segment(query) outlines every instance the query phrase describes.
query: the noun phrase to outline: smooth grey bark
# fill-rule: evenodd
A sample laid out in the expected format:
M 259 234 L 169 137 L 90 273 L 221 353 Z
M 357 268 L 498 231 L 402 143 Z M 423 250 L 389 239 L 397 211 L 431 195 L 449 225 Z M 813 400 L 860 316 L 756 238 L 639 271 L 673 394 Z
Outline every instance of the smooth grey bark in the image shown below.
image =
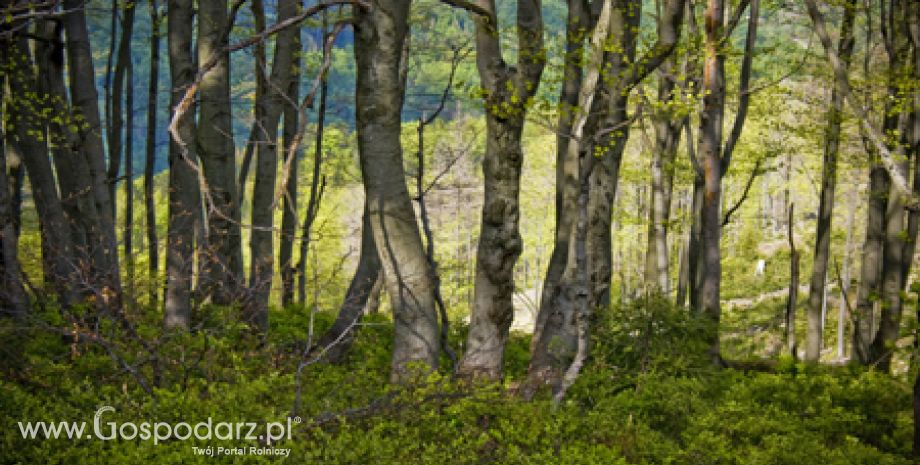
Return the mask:
M 678 83 L 678 69 L 670 57 L 662 66 L 658 82 L 658 102 L 663 106 L 654 114 L 655 148 L 652 152 L 651 169 L 652 176 L 645 269 L 646 286 L 651 290 L 667 296 L 671 290 L 669 272 L 668 229 L 676 156 L 683 127 L 687 122 L 688 116 L 680 116 L 681 109 L 674 107 L 680 105 L 679 99 L 681 94 Z
M 125 164 L 130 153 L 123 145 L 124 138 L 125 120 L 124 106 L 126 98 L 125 91 L 133 90 L 133 82 L 126 80 L 131 58 L 131 39 L 133 31 L 136 7 L 137 1 L 126 2 L 123 8 L 119 7 L 118 2 L 113 2 L 113 18 L 120 16 L 115 14 L 121 8 L 120 35 L 118 39 L 118 46 L 115 52 L 115 65 L 111 85 L 111 92 L 105 96 L 110 97 L 110 115 L 111 125 L 107 124 L 108 162 L 107 178 L 113 218 L 117 218 L 117 189 L 121 167 L 122 152 L 125 156 Z M 112 39 L 114 44 L 115 35 L 114 30 Z
M 854 316 L 854 350 L 860 362 L 865 364 L 870 363 L 869 347 L 872 341 L 875 315 L 874 306 L 879 297 L 879 284 L 881 276 L 882 254 L 885 226 L 885 214 L 889 184 L 887 173 L 881 165 L 876 164 L 871 168 L 866 215 L 866 233 L 861 262 L 860 279 L 857 294 L 857 306 Z
M 662 9 L 660 33 L 655 44 L 641 58 L 635 59 L 638 26 L 641 14 L 641 2 L 630 1 L 611 4 L 607 40 L 618 45 L 595 59 L 597 65 L 604 63 L 604 78 L 597 85 L 590 105 L 579 104 L 580 111 L 590 108 L 591 118 L 584 117 L 583 137 L 570 137 L 563 171 L 564 179 L 557 179 L 557 184 L 565 184 L 561 201 L 567 205 L 559 213 L 554 249 L 545 281 L 531 349 L 532 358 L 528 371 L 527 385 L 523 392 L 528 398 L 545 385 L 557 394 L 563 389 L 564 377 L 579 352 L 579 343 L 588 328 L 579 326 L 583 313 L 578 307 L 580 289 L 574 240 L 580 211 L 573 206 L 578 202 L 580 153 L 601 149 L 601 158 L 586 171 L 588 178 L 585 260 L 589 285 L 588 310 L 609 305 L 612 249 L 611 217 L 617 184 L 620 163 L 628 134 L 627 102 L 630 89 L 661 64 L 673 50 L 677 42 L 683 16 L 684 4 L 683 0 L 669 0 Z
M 256 142 L 257 159 L 252 201 L 251 219 L 252 223 L 250 258 L 250 294 L 245 305 L 243 319 L 261 331 L 268 330 L 268 304 L 274 269 L 273 237 L 274 233 L 275 190 L 277 182 L 278 162 L 277 135 L 283 113 L 289 96 L 285 95 L 291 84 L 291 73 L 295 53 L 299 51 L 295 46 L 295 38 L 299 33 L 299 28 L 290 27 L 283 30 L 277 35 L 271 72 L 263 99 L 257 103 L 260 107 Z M 297 0 L 279 0 L 278 7 L 279 22 L 297 15 L 298 5 Z
M 5 136 L 0 141 L 0 315 L 21 319 L 28 314 L 29 301 L 23 285 L 18 256 L 18 245 L 19 237 L 16 231 L 13 209 L 12 194 L 7 166 L 7 154 Z M 6 91 L 4 82 L 0 82 L 0 97 Z M 0 113 L 4 120 L 6 115 Z M 2 46 L 10 47 L 8 43 Z
M 808 302 L 808 330 L 806 334 L 805 360 L 809 362 L 817 362 L 820 358 L 823 341 L 823 331 L 825 325 L 823 307 L 826 291 L 837 172 L 837 161 L 840 142 L 844 101 L 840 89 L 836 86 L 832 89 L 827 118 L 827 125 L 825 135 L 822 180 L 819 209 L 816 228 L 814 255 Z M 854 45 L 854 24 L 856 6 L 854 0 L 849 0 L 845 4 L 838 46 L 839 53 L 845 68 L 849 69 Z
M 35 103 L 15 98 L 18 94 L 12 92 L 7 104 L 8 117 L 14 132 L 9 141 L 15 144 L 26 168 L 39 221 L 42 241 L 42 258 L 46 281 L 52 285 L 58 296 L 59 303 L 66 309 L 76 301 L 76 295 L 73 290 L 76 280 L 76 265 L 69 222 L 65 215 L 63 206 L 59 196 L 46 144 L 35 135 L 47 133 L 40 123 L 41 119 Z M 7 74 L 9 89 L 33 89 L 39 87 L 39 80 L 35 73 L 29 45 L 25 37 L 16 35 L 14 42 L 0 50 L 4 63 L 21 72 Z M 63 62 L 63 44 L 58 40 L 60 54 L 53 57 Z
M 195 262 L 194 258 L 196 238 L 196 231 L 199 227 L 201 203 L 197 178 L 192 165 L 197 163 L 195 109 L 194 101 L 179 121 L 179 133 L 188 148 L 185 156 L 175 140 L 170 139 L 169 156 L 169 178 L 168 223 L 166 259 L 165 324 L 166 328 L 186 328 L 190 326 L 192 309 L 191 290 Z M 168 29 L 167 33 L 171 82 L 170 108 L 172 113 L 176 112 L 186 87 L 193 83 L 196 71 L 193 59 L 192 44 L 194 18 L 192 0 L 169 0 L 167 13 Z
M 888 196 L 885 217 L 885 231 L 882 257 L 881 300 L 878 329 L 870 347 L 871 360 L 881 371 L 889 371 L 894 347 L 900 335 L 900 327 L 904 304 L 902 294 L 906 285 L 904 272 L 907 226 L 905 207 L 910 200 L 911 191 L 906 196 L 893 181 L 898 178 L 908 179 L 909 175 L 909 159 L 898 159 L 888 170 L 891 187 Z M 882 130 L 883 134 L 897 134 L 897 139 L 890 142 L 890 151 L 900 153 L 908 143 L 907 126 L 909 111 L 897 108 L 904 92 L 904 78 L 909 75 L 912 66 L 906 18 L 910 17 L 912 4 L 904 0 L 891 0 L 887 12 L 887 17 L 883 16 L 882 21 L 892 25 L 884 38 L 888 57 L 887 84 L 887 95 Z
M 573 124 L 584 116 L 584 111 L 580 106 L 579 95 L 582 85 L 584 69 L 586 65 L 584 54 L 587 31 L 595 28 L 590 17 L 591 8 L 585 0 L 569 0 L 566 36 L 566 50 L 562 89 L 560 97 L 559 130 L 557 137 L 554 247 L 552 251 L 542 289 L 540 307 L 535 325 L 531 348 L 532 356 L 531 365 L 538 363 L 548 369 L 550 364 L 556 364 L 553 360 L 537 361 L 538 354 L 536 342 L 542 340 L 544 332 L 553 332 L 555 337 L 568 339 L 574 335 L 574 327 L 565 324 L 564 317 L 558 316 L 550 323 L 551 312 L 547 310 L 553 293 L 557 288 L 567 265 L 572 221 L 571 206 L 577 202 L 578 188 L 578 159 L 569 155 L 570 145 L 582 142 L 573 138 Z M 530 386 L 529 390 L 534 391 L 537 386 Z M 585 121 L 578 123 L 583 125 L 589 123 Z M 541 382 L 535 376 L 534 381 Z M 578 344 L 574 342 L 566 345 Z
M 149 83 L 147 99 L 147 121 L 145 150 L 144 183 L 145 226 L 148 261 L 149 299 L 151 305 L 155 305 L 158 300 L 158 287 L 156 283 L 159 271 L 159 258 L 158 239 L 156 223 L 156 206 L 154 194 L 156 154 L 157 120 L 158 103 L 161 29 L 161 18 L 157 0 L 150 0 L 148 4 L 149 8 L 151 29 L 149 64 Z
M 281 274 L 282 294 L 282 305 L 287 306 L 294 302 L 296 269 L 293 260 L 293 250 L 297 226 L 298 190 L 298 168 L 302 150 L 291 152 L 290 147 L 296 141 L 300 115 L 299 109 L 292 105 L 285 105 L 283 116 L 283 127 L 282 144 L 284 156 L 284 165 L 290 167 L 283 193 L 282 206 L 282 220 L 279 253 L 279 265 Z M 294 36 L 290 83 L 287 92 L 288 98 L 293 102 L 299 101 L 300 95 L 301 61 L 300 55 L 303 50 L 299 31 Z M 297 0 L 297 7 L 300 8 L 301 2 Z
M 559 219 L 560 226 L 565 227 L 568 249 L 563 273 L 544 294 L 531 345 L 532 356 L 527 379 L 521 391 L 525 398 L 531 398 L 543 387 L 549 388 L 556 399 L 564 393 L 573 376 L 565 376 L 572 370 L 576 375 L 587 352 L 587 319 L 592 305 L 588 280 L 588 260 L 587 255 L 589 194 L 588 180 L 591 171 L 586 165 L 596 166 L 592 154 L 593 144 L 587 144 L 584 140 L 590 116 L 584 109 L 592 109 L 599 93 L 605 45 L 617 26 L 612 0 L 605 0 L 591 34 L 590 46 L 583 77 L 579 86 L 577 101 L 578 111 L 571 123 L 570 139 L 565 157 L 574 162 L 576 180 L 575 215 L 563 214 Z M 557 241 L 562 235 L 561 230 L 557 230 Z M 544 308 L 551 308 L 553 313 L 544 312 Z
M 97 288 L 93 291 L 114 296 L 111 302 L 106 303 L 120 308 L 121 286 L 113 209 L 106 177 L 105 156 L 98 105 L 98 96 L 95 84 L 95 75 L 83 0 L 64 0 L 63 5 L 65 12 L 63 23 L 66 36 L 66 48 L 70 94 L 75 116 L 83 122 L 78 127 L 78 149 L 88 167 L 91 184 L 91 190 L 96 212 L 99 242 L 89 245 L 94 249 L 92 255 Z
M 403 48 L 408 30 L 409 1 L 396 0 L 374 0 L 367 10 L 358 8 L 355 12 L 356 111 L 356 125 L 365 196 L 375 241 L 384 271 L 385 283 L 393 310 L 395 331 L 391 379 L 399 382 L 411 374 L 410 365 L 417 362 L 430 369 L 437 368 L 440 345 L 437 314 L 435 309 L 430 272 L 423 249 L 416 219 L 406 185 L 400 137 L 401 120 L 400 115 L 404 94 L 402 74 Z
M 197 154 L 200 159 L 208 190 L 201 193 L 204 201 L 207 226 L 207 246 L 204 256 L 204 276 L 199 277 L 201 284 L 202 298 L 221 305 L 231 304 L 238 298 L 243 276 L 240 228 L 240 211 L 236 186 L 234 145 L 232 134 L 230 95 L 228 37 L 225 31 L 229 26 L 227 2 L 223 0 L 200 0 L 198 6 L 198 31 L 197 50 L 199 62 L 206 63 L 216 56 L 216 64 L 202 76 L 199 88 L 199 111 L 196 136 Z
M 81 117 L 75 116 L 68 118 L 46 118 L 44 122 L 50 144 L 46 144 L 52 157 L 65 216 L 69 223 L 69 231 L 71 235 L 72 255 L 68 257 L 74 270 L 79 271 L 79 275 L 75 275 L 72 284 L 83 297 L 94 296 L 97 307 L 104 307 L 111 303 L 117 305 L 119 300 L 112 301 L 112 288 L 107 271 L 111 268 L 105 233 L 107 229 L 103 222 L 96 196 L 97 185 L 88 158 L 81 151 L 83 144 L 79 130 Z M 51 21 L 44 21 L 37 30 L 45 38 L 36 44 L 36 54 L 39 73 L 39 88 L 41 93 L 50 97 L 45 102 L 42 110 L 52 115 L 67 115 L 73 113 L 64 77 L 64 56 L 54 50 L 61 50 L 63 27 Z
M 323 151 L 323 142 L 328 91 L 328 82 L 325 76 L 321 76 L 319 106 L 317 113 L 316 132 L 314 139 L 314 150 L 311 185 L 301 232 L 300 247 L 300 258 L 297 265 L 298 285 L 298 303 L 302 305 L 306 304 L 306 269 L 309 247 L 311 239 L 312 226 L 318 213 L 322 195 L 325 185 L 325 179 L 322 175 Z M 335 39 L 329 34 L 326 13 L 323 13 L 323 63 L 331 59 L 331 41 Z
M 253 47 L 255 84 L 254 95 L 256 103 L 253 107 L 253 123 L 244 150 L 243 158 L 241 162 L 237 188 L 241 205 L 245 204 L 246 185 L 252 159 L 256 151 L 256 139 L 262 131 L 259 125 L 261 121 L 262 102 L 267 89 L 267 80 L 268 68 L 266 58 L 266 50 L 265 41 L 259 41 Z M 254 23 L 254 33 L 259 34 L 264 32 L 266 25 L 264 2 L 260 0 L 253 0 L 250 5 Z
M 522 240 L 519 229 L 519 206 L 520 180 L 524 155 L 520 144 L 528 104 L 537 91 L 545 62 L 543 46 L 543 24 L 540 0 L 517 0 L 517 19 L 518 61 L 516 66 L 510 66 L 503 60 L 494 0 L 479 0 L 475 3 L 489 14 L 476 16 L 477 66 L 482 86 L 485 90 L 484 105 L 486 109 L 486 148 L 483 162 L 484 194 L 477 258 L 473 305 L 466 349 L 458 371 L 463 375 L 498 380 L 502 377 L 505 344 L 513 317 L 514 267 L 522 249 Z
M 703 93 L 698 146 L 698 175 L 702 180 L 699 218 L 700 228 L 700 243 L 696 299 L 693 303 L 696 312 L 708 320 L 709 325 L 706 336 L 710 346 L 707 352 L 715 364 L 723 364 L 720 351 L 719 326 L 721 315 L 721 261 L 720 240 L 723 219 L 721 214 L 722 180 L 730 165 L 732 155 L 743 130 L 750 98 L 749 85 L 759 12 L 759 0 L 751 0 L 747 34 L 739 78 L 739 96 L 737 111 L 728 137 L 723 146 L 723 130 L 725 107 L 725 50 L 722 44 L 730 34 L 736 22 L 725 24 L 725 3 L 721 0 L 708 0 L 704 18 L 705 27 L 703 77 L 700 88 Z M 734 18 L 739 18 L 745 7 L 742 3 L 735 12 Z
M 126 291 L 129 304 L 133 304 L 136 298 L 135 291 L 135 261 L 133 241 L 134 231 L 134 157 L 133 152 L 134 130 L 134 89 L 132 84 L 125 88 L 126 131 L 124 149 L 125 147 L 125 196 L 123 246 L 125 266 Z M 133 64 L 129 58 L 126 68 L 126 76 L 127 82 L 132 83 L 134 77 Z
M 347 354 L 353 342 L 361 319 L 380 278 L 381 266 L 379 255 L 375 243 L 368 211 L 366 205 L 362 217 L 361 246 L 358 264 L 335 321 L 329 329 L 319 340 L 315 350 L 325 350 L 324 358 L 331 363 L 341 363 Z

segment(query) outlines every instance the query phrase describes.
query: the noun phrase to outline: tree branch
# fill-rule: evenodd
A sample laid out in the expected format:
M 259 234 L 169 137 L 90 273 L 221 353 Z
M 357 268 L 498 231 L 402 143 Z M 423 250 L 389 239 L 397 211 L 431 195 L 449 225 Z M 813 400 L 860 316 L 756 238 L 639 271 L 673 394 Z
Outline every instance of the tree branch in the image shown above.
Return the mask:
M 759 12 L 759 0 L 751 0 L 747 34 L 739 81 L 739 102 L 732 128 L 723 151 L 721 169 L 721 176 L 724 176 L 728 169 L 732 159 L 733 152 L 742 132 L 746 117 L 750 99 L 749 87 L 753 57 L 753 49 L 756 42 L 757 27 Z
M 735 213 L 740 208 L 747 198 L 754 181 L 762 172 L 761 168 L 764 158 L 758 158 L 751 172 L 741 196 L 731 208 L 725 212 L 721 225 L 723 228 L 731 221 L 731 215 Z
M 823 16 L 814 0 L 805 0 L 808 12 L 812 20 L 815 31 L 821 41 L 835 76 L 839 90 L 849 104 L 866 136 L 878 152 L 883 166 L 888 173 L 897 194 L 903 196 L 906 200 L 905 205 L 912 210 L 918 210 L 918 199 L 913 195 L 905 175 L 898 165 L 898 160 L 904 159 L 903 149 L 898 143 L 895 153 L 886 145 L 884 135 L 873 125 L 865 108 L 861 106 L 853 94 L 846 70 L 839 55 L 833 45 Z

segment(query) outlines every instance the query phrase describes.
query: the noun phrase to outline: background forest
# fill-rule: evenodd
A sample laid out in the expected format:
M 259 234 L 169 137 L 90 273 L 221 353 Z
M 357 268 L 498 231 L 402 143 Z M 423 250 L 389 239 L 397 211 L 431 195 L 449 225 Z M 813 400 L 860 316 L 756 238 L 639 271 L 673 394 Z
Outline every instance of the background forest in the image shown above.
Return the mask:
M 414 0 L 41 0 L 13 0 L 0 5 L 0 377 L 0 463 L 253 463 L 271 460 L 305 463 L 500 463 L 901 464 L 920 458 L 919 287 L 914 262 L 920 219 L 920 3 L 916 0 Z M 135 436 L 111 440 L 26 437 L 22 423 L 87 421 L 104 405 L 112 422 L 293 421 L 292 435 L 270 446 L 290 449 L 290 456 L 203 456 L 194 448 L 266 446 L 265 441 L 169 440 L 157 443 Z

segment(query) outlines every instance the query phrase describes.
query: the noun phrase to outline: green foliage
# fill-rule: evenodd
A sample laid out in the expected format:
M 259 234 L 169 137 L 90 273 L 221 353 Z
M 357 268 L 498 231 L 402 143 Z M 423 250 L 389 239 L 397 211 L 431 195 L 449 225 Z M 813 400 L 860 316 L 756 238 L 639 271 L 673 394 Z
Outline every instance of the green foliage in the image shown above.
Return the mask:
M 345 365 L 310 364 L 302 371 L 302 407 L 297 413 L 305 421 L 295 427 L 293 438 L 275 444 L 291 450 L 290 463 L 478 464 L 482 463 L 593 464 L 725 463 L 730 464 L 908 464 L 911 427 L 909 387 L 898 378 L 854 368 L 819 369 L 785 365 L 772 374 L 713 369 L 703 354 L 706 323 L 655 298 L 599 313 L 594 331 L 592 359 L 562 405 L 554 406 L 548 401 L 524 402 L 502 385 L 468 385 L 452 381 L 445 373 L 435 373 L 399 387 L 387 385 L 392 335 L 389 318 L 370 314 L 364 321 Z M 193 455 L 192 446 L 258 446 L 253 441 L 170 441 L 110 440 L 22 439 L 17 421 L 88 421 L 102 404 L 116 408 L 105 416 L 106 422 L 199 422 L 211 417 L 216 421 L 282 421 L 291 411 L 296 388 L 294 373 L 311 325 L 317 335 L 332 323 L 332 312 L 309 313 L 293 308 L 273 313 L 271 332 L 264 342 L 235 323 L 233 308 L 210 308 L 197 333 L 165 337 L 160 345 L 161 381 L 155 399 L 145 394 L 98 345 L 85 345 L 38 330 L 3 335 L 9 346 L 22 348 L 14 375 L 6 359 L 0 387 L 0 415 L 7 433 L 0 437 L 0 461 L 7 463 L 80 463 L 93 456 L 95 463 L 212 463 L 215 458 Z M 506 355 L 510 385 L 524 375 L 529 338 L 513 334 Z M 248 455 L 219 458 L 234 463 L 262 463 L 269 458 Z M 451 334 L 455 345 L 466 335 L 462 325 Z M 49 310 L 41 317 L 51 325 L 57 312 Z

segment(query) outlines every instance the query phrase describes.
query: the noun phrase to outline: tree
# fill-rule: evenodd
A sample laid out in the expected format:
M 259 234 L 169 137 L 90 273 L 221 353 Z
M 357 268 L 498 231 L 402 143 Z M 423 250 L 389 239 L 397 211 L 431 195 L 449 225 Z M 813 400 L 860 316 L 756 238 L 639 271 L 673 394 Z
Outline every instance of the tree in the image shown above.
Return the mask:
M 302 150 L 290 150 L 291 145 L 295 143 L 300 122 L 299 109 L 292 105 L 285 105 L 283 115 L 283 129 L 282 144 L 284 157 L 283 164 L 288 172 L 284 186 L 282 208 L 282 221 L 278 263 L 281 271 L 282 295 L 281 302 L 283 306 L 291 304 L 294 299 L 295 283 L 294 279 L 296 271 L 293 260 L 293 251 L 297 227 L 298 199 L 298 168 Z M 288 97 L 292 102 L 298 102 L 300 94 L 301 60 L 302 45 L 299 32 L 294 35 L 292 46 L 293 59 L 291 67 L 291 76 L 289 80 Z M 301 2 L 297 0 L 297 9 L 301 8 Z
M 521 138 L 528 105 L 537 91 L 546 59 L 543 47 L 543 25 L 540 0 L 518 0 L 517 7 L 518 62 L 516 66 L 510 66 L 504 61 L 498 32 L 498 20 L 494 0 L 479 0 L 475 3 L 485 12 L 475 16 L 476 32 L 477 66 L 484 94 L 487 134 L 483 171 L 485 183 L 479 242 L 477 252 L 474 300 L 466 351 L 460 365 L 460 372 L 465 375 L 496 380 L 501 378 L 505 344 L 513 317 L 514 267 L 523 247 L 519 228 L 519 202 L 521 170 L 524 156 L 521 146 Z
M 148 263 L 148 277 L 151 283 L 149 290 L 149 299 L 152 305 L 158 301 L 158 289 L 154 283 L 159 271 L 159 254 L 156 221 L 156 207 L 154 193 L 154 181 L 156 161 L 157 117 L 159 82 L 159 71 L 161 32 L 161 17 L 157 0 L 149 0 L 150 21 L 151 25 L 149 82 L 147 104 L 147 121 L 145 151 L 144 182 L 145 225 L 147 245 Z
M 200 97 L 195 142 L 206 182 L 207 190 L 201 192 L 205 207 L 207 227 L 207 245 L 203 259 L 205 264 L 201 287 L 203 298 L 218 304 L 231 304 L 239 295 L 238 288 L 242 285 L 243 273 L 240 227 L 240 213 L 235 171 L 236 167 L 231 116 L 228 37 L 232 21 L 228 14 L 227 3 L 222 0 L 200 0 L 198 10 L 198 30 L 197 51 L 200 62 L 205 63 L 216 59 L 214 66 L 203 70 L 199 85 Z
M 823 340 L 823 331 L 825 323 L 823 316 L 823 304 L 826 298 L 826 291 L 836 180 L 837 162 L 841 133 L 841 125 L 843 117 L 843 97 L 836 85 L 832 91 L 827 117 L 827 126 L 825 135 L 824 158 L 819 210 L 817 221 L 814 257 L 808 302 L 808 330 L 806 338 L 805 361 L 815 362 L 819 361 Z M 854 46 L 854 22 L 856 6 L 852 0 L 844 3 L 844 12 L 838 46 L 839 53 L 845 67 L 849 67 Z
M 404 100 L 405 78 L 405 41 L 408 30 L 409 1 L 389 0 L 374 0 L 367 9 L 355 8 L 356 114 L 356 126 L 363 184 L 371 226 L 384 272 L 385 284 L 393 311 L 395 331 L 391 379 L 397 381 L 405 379 L 414 361 L 430 368 L 438 366 L 439 344 L 438 322 L 432 292 L 431 277 L 406 183 L 400 138 L 400 111 Z
M 250 286 L 251 294 L 246 302 L 244 320 L 264 332 L 268 327 L 268 303 L 274 269 L 273 250 L 275 191 L 278 167 L 277 146 L 277 134 L 288 97 L 285 93 L 290 87 L 295 54 L 300 51 L 295 46 L 295 36 L 300 33 L 298 28 L 290 27 L 281 31 L 276 39 L 273 63 L 267 86 L 267 90 L 257 104 L 262 108 L 257 113 L 259 117 L 257 135 L 255 139 L 257 154 L 256 174 L 252 202 L 252 220 Z M 296 16 L 299 5 L 296 0 L 280 0 L 278 6 L 279 22 Z
M 105 165 L 105 150 L 102 139 L 102 131 L 98 106 L 98 95 L 94 81 L 94 69 L 84 6 L 82 0 L 64 0 L 63 7 L 65 12 L 63 20 L 66 42 L 68 79 L 73 110 L 78 121 L 77 142 L 76 148 L 85 161 L 89 173 L 77 181 L 82 189 L 88 189 L 96 210 L 87 221 L 91 222 L 88 227 L 99 242 L 89 242 L 94 270 L 96 292 L 114 296 L 116 300 L 110 303 L 120 307 L 121 287 L 114 218 Z
M 166 260 L 165 327 L 189 328 L 191 321 L 191 290 L 194 265 L 195 237 L 201 204 L 196 173 L 197 157 L 195 110 L 194 102 L 187 108 L 179 108 L 185 88 L 193 83 L 196 73 L 192 52 L 193 17 L 191 0 L 169 0 L 167 13 L 169 61 L 172 87 L 170 103 L 171 112 L 184 111 L 178 123 L 179 134 L 187 148 L 182 149 L 177 141 L 171 140 L 169 152 L 169 192 L 167 245 Z
M 557 203 L 563 206 L 558 212 L 554 249 L 546 276 L 531 349 L 532 358 L 528 371 L 528 387 L 524 394 L 531 394 L 540 386 L 547 385 L 556 393 L 561 388 L 563 375 L 576 355 L 580 331 L 576 325 L 576 302 L 580 291 L 574 241 L 579 211 L 576 207 L 579 193 L 579 157 L 586 153 L 596 155 L 599 159 L 591 164 L 587 204 L 586 273 L 590 280 L 588 307 L 606 307 L 609 303 L 612 240 L 610 222 L 620 163 L 628 134 L 630 119 L 627 110 L 628 97 L 632 88 L 659 66 L 673 50 L 679 37 L 684 7 L 683 0 L 669 0 L 662 9 L 660 33 L 656 41 L 642 57 L 635 59 L 638 37 L 637 32 L 641 14 L 641 2 L 633 1 L 613 4 L 610 9 L 609 35 L 599 38 L 607 43 L 607 51 L 590 66 L 604 66 L 603 78 L 592 92 L 592 106 L 579 105 L 577 111 L 584 112 L 589 109 L 590 118 L 583 116 L 583 134 L 576 133 L 574 123 L 568 137 L 566 158 L 561 169 L 557 158 Z M 564 80 L 575 79 L 570 73 Z M 602 23 L 598 20 L 594 30 Z M 583 81 L 580 89 L 585 90 Z
M 709 320 L 710 326 L 707 337 L 710 343 L 709 355 L 715 363 L 722 363 L 718 330 L 721 312 L 721 253 L 720 248 L 722 217 L 720 213 L 722 180 L 730 165 L 733 152 L 743 128 L 750 96 L 748 86 L 750 78 L 759 11 L 759 0 L 751 0 L 746 41 L 739 81 L 739 103 L 732 128 L 723 148 L 723 131 L 725 104 L 725 43 L 737 21 L 733 19 L 724 27 L 725 7 L 723 0 L 708 0 L 705 12 L 705 56 L 703 64 L 703 78 L 701 87 L 703 108 L 700 113 L 700 130 L 697 154 L 699 159 L 694 163 L 702 180 L 699 216 L 700 247 L 698 291 L 694 309 L 697 313 Z M 733 18 L 739 18 L 745 7 L 742 2 Z
M 15 144 L 26 168 L 39 221 L 42 240 L 42 257 L 45 280 L 54 290 L 62 307 L 66 309 L 76 302 L 77 296 L 74 290 L 78 281 L 76 271 L 76 258 L 72 241 L 71 223 L 65 215 L 64 208 L 60 198 L 46 144 L 41 138 L 47 134 L 40 116 L 43 107 L 38 102 L 23 98 L 15 93 L 11 93 L 7 102 L 8 122 L 7 130 L 14 132 L 7 139 L 8 143 Z M 5 69 L 16 69 L 21 71 L 7 74 L 9 89 L 32 89 L 40 87 L 40 80 L 36 74 L 30 46 L 24 34 L 14 34 L 0 51 Z M 56 53 L 49 56 L 52 61 L 63 63 L 62 26 L 55 25 L 50 39 L 54 41 Z M 42 21 L 41 27 L 46 30 L 50 22 Z
M 3 309 L 0 314 L 6 316 L 22 319 L 28 314 L 28 306 L 29 302 L 22 280 L 18 255 L 18 235 L 15 227 L 6 159 L 5 135 L 0 140 L 0 303 Z M 6 43 L 3 47 L 10 49 L 12 44 Z M 5 84 L 0 82 L 0 86 Z

